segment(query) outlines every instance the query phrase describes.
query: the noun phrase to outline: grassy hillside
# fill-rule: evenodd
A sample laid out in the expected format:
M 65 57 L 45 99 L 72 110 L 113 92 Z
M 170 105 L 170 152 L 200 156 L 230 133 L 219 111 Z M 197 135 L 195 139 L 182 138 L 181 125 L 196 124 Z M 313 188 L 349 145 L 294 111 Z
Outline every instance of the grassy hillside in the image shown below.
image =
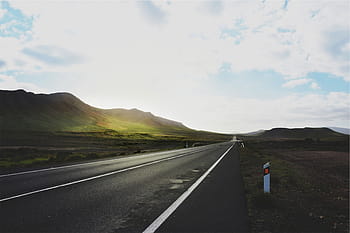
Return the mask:
M 0 91 L 0 130 L 35 131 L 71 131 L 80 132 L 112 130 L 131 133 L 135 132 L 148 133 L 174 133 L 183 131 L 187 132 L 191 130 L 180 123 L 155 116 L 153 114 L 135 109 L 128 110 L 124 109 L 101 109 L 95 108 L 86 104 L 74 96 L 68 93 L 42 94 L 35 94 L 21 90 L 15 91 Z
M 151 113 L 133 109 L 129 110 L 123 109 L 99 109 L 86 104 L 71 94 L 67 93 L 43 94 L 34 94 L 23 90 L 11 91 L 0 91 L 0 168 L 10 169 L 14 167 L 52 164 L 68 162 L 75 160 L 92 159 L 113 156 L 119 156 L 150 151 L 180 148 L 187 146 L 194 146 L 231 140 L 232 135 L 193 130 L 178 122 L 155 116 Z
M 57 93 L 48 95 L 44 94 L 35 94 L 23 91 L 22 89 L 17 91 L 0 91 L 0 130 L 34 131 L 61 131 L 79 129 L 79 128 L 93 130 L 102 129 L 98 122 L 103 121 L 103 117 L 99 112 L 99 110 L 84 103 L 72 95 L 67 93 Z

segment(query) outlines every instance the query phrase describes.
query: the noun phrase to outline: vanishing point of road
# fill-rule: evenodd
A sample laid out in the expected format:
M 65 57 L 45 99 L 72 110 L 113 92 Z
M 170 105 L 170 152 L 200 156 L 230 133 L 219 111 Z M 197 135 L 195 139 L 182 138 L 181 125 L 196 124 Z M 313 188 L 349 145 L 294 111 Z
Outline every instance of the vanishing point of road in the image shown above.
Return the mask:
M 127 232 L 249 232 L 247 213 L 242 180 L 239 169 L 238 145 L 233 141 L 205 146 L 116 158 L 50 168 L 6 174 L 0 174 L 0 232 Z

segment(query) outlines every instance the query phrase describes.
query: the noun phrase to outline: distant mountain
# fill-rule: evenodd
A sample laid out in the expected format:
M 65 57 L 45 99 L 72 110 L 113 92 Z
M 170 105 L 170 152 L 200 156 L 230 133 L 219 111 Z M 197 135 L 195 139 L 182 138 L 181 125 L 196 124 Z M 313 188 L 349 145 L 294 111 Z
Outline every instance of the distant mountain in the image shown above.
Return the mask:
M 350 135 L 350 129 L 348 128 L 333 127 L 327 127 L 330 129 L 336 132 L 344 134 Z
M 265 132 L 265 130 L 259 130 L 257 131 L 252 132 L 241 134 L 244 136 L 258 136 Z
M 85 103 L 70 93 L 36 94 L 22 90 L 12 91 L 0 90 L 0 130 L 37 131 L 95 131 L 107 129 L 130 133 L 135 132 L 167 133 L 185 131 L 193 131 L 182 124 L 182 123 L 155 116 L 151 113 L 133 109 L 129 110 L 125 109 L 101 109 L 93 107 Z
M 285 128 L 272 128 L 274 129 L 264 131 L 262 134 L 258 135 L 260 137 L 267 138 L 271 138 L 292 139 L 313 138 L 329 138 L 343 136 L 345 135 L 336 132 L 328 128 L 311 128 L 307 127 L 305 128 L 291 128 L 293 129 Z

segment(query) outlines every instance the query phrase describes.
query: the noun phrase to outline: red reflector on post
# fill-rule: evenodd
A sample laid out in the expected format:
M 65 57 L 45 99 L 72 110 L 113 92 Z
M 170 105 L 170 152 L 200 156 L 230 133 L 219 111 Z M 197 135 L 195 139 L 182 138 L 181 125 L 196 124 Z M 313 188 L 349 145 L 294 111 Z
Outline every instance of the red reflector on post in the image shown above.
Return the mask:
M 264 184 L 264 193 L 270 193 L 270 162 L 268 162 L 263 165 L 263 170 L 264 176 L 263 174 Z
M 264 171 L 264 175 L 270 174 L 269 173 L 269 168 L 265 168 Z

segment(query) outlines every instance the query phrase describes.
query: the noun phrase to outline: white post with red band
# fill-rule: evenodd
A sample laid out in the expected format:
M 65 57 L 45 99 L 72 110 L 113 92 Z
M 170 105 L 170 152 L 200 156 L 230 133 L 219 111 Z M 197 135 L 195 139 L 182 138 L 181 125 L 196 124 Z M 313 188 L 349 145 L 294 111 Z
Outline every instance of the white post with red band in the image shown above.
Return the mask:
M 263 164 L 264 178 L 264 193 L 270 193 L 270 162 Z

